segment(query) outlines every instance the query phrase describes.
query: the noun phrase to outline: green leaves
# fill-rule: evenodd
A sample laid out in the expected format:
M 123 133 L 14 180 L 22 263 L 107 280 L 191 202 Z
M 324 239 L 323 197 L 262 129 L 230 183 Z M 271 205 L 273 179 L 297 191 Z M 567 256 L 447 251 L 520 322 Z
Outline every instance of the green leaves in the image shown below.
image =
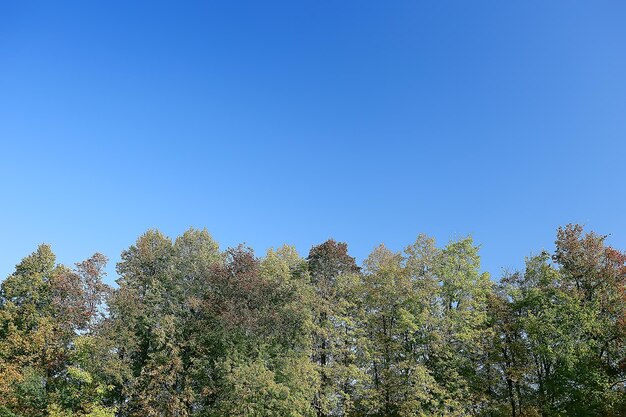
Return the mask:
M 224 394 L 219 403 L 215 415 L 269 417 L 281 417 L 285 416 L 296 417 L 315 416 L 310 400 L 311 393 L 305 389 L 307 378 L 314 378 L 315 372 L 306 362 L 294 363 L 283 367 L 282 375 L 272 371 L 260 360 L 239 362 L 226 361 L 223 365 L 225 375 L 224 382 Z
M 115 290 L 102 283 L 106 258 L 98 253 L 71 268 L 56 264 L 50 247 L 43 245 L 22 261 L 0 287 L 0 417 L 49 417 L 336 416 L 513 416 L 606 416 L 626 413 L 626 254 L 606 245 L 605 238 L 572 224 L 558 230 L 554 256 L 544 252 L 526 259 L 526 270 L 510 274 L 495 282 L 480 270 L 479 248 L 469 237 L 438 247 L 430 237 L 421 235 L 401 253 L 379 245 L 359 267 L 344 243 L 329 240 L 312 248 L 305 259 L 291 245 L 272 249 L 259 259 L 250 248 L 240 246 L 222 251 L 206 230 L 191 229 L 173 240 L 157 231 L 148 231 L 122 253 Z
M 54 265 L 55 257 L 48 246 L 42 244 L 37 250 L 17 265 L 15 272 L 3 282 L 0 294 L 0 406 L 7 413 L 32 416 L 57 415 L 84 415 L 99 404 L 104 395 L 101 391 L 100 376 L 96 367 L 88 366 L 84 340 L 90 337 L 102 320 L 103 303 L 109 290 L 101 281 L 106 258 L 98 254 L 76 265 L 75 269 Z
M 619 318 L 624 308 L 623 286 L 626 281 L 624 255 L 604 245 L 604 238 L 592 233 L 584 235 L 581 226 L 570 225 L 558 230 L 555 255 L 551 258 L 546 252 L 528 259 L 525 272 L 508 277 L 501 284 L 506 310 L 493 310 L 493 320 L 500 325 L 496 329 L 501 338 L 495 345 L 505 353 L 495 360 L 509 384 L 508 398 L 513 413 L 540 413 L 547 416 L 599 416 L 616 414 L 624 406 L 625 388 L 623 382 L 625 370 L 619 367 L 619 358 L 623 358 L 626 351 L 625 340 L 618 330 L 622 325 Z M 507 314 L 504 321 L 498 315 Z

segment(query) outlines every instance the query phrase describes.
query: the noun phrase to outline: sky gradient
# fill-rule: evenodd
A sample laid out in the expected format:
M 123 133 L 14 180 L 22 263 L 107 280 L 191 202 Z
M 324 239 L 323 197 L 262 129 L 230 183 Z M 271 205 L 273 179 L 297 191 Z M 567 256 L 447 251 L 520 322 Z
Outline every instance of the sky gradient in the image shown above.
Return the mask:
M 470 234 L 482 245 L 483 268 L 498 279 L 503 269 L 521 268 L 525 256 L 553 247 L 556 227 L 575 221 L 610 237 L 609 243 L 626 250 L 626 203 L 624 161 L 626 140 L 626 3 L 617 1 L 437 2 L 322 1 L 248 2 L 42 2 L 0 1 L 0 280 L 42 241 L 52 244 L 60 262 L 71 264 L 100 251 L 116 262 L 121 251 L 150 227 L 174 237 L 190 227 L 207 228 L 223 248 L 244 242 L 260 253 L 284 243 L 295 244 L 301 254 L 330 237 L 346 242 L 360 262 L 379 242 L 399 251 L 422 232 L 436 237 L 440 244 Z M 109 282 L 116 276 L 111 265 Z

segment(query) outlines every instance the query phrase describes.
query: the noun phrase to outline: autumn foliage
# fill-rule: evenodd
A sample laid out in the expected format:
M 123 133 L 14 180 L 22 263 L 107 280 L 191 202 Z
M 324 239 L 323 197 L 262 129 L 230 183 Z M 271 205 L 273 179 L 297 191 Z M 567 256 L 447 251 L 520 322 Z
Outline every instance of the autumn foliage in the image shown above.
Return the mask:
M 605 237 L 572 224 L 558 229 L 554 254 L 544 252 L 526 259 L 525 270 L 494 278 L 480 270 L 479 248 L 470 237 L 439 247 L 431 237 L 421 235 L 401 253 L 381 245 L 359 266 L 345 244 L 330 240 L 312 248 L 304 259 L 290 245 L 268 251 L 262 258 L 244 245 L 222 251 L 207 231 L 190 229 L 173 241 L 157 231 L 148 231 L 121 255 L 114 288 L 102 282 L 107 259 L 99 253 L 71 268 L 57 264 L 50 247 L 44 244 L 22 260 L 0 286 L 0 417 L 55 417 L 330 416 L 626 416 L 626 254 L 607 245 Z

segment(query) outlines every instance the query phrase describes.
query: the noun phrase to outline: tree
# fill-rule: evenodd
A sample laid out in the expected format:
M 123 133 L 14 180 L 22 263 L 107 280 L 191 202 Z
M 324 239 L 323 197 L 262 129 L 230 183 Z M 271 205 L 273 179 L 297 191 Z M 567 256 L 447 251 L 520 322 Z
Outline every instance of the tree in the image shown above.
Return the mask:
M 197 336 L 199 325 L 195 319 L 199 306 L 202 288 L 213 265 L 221 260 L 218 247 L 207 232 L 190 229 L 173 243 L 158 231 L 149 231 L 138 239 L 137 243 L 122 253 L 122 261 L 117 265 L 119 289 L 114 293 L 109 302 L 111 314 L 106 332 L 116 343 L 118 355 L 125 367 L 123 384 L 118 387 L 118 401 L 125 416 L 189 416 L 195 408 L 198 394 L 204 381 L 194 379 L 200 371 L 194 367 L 194 359 L 203 347 Z
M 218 374 L 214 415 L 279 415 L 310 416 L 314 414 L 311 405 L 318 380 L 314 369 L 309 362 L 310 353 L 311 305 L 306 282 L 303 275 L 303 264 L 292 248 L 284 247 L 276 251 L 270 250 L 265 260 L 259 261 L 251 250 L 241 247 L 228 250 L 224 265 L 216 270 L 211 291 L 205 305 L 214 312 L 223 330 L 224 356 L 218 361 Z
M 504 279 L 499 300 L 492 313 L 494 326 L 498 336 L 495 346 L 501 354 L 493 355 L 506 385 L 507 396 L 509 400 L 508 415 L 575 416 L 598 416 L 615 415 L 624 409 L 624 343 L 623 320 L 625 307 L 624 286 L 626 275 L 624 254 L 604 244 L 605 238 L 594 233 L 583 234 L 583 227 L 576 225 L 569 225 L 557 231 L 556 249 L 552 258 L 547 252 L 528 258 L 524 274 L 516 273 Z
M 438 382 L 438 355 L 442 355 L 445 318 L 442 314 L 441 284 L 437 272 L 441 270 L 442 252 L 435 247 L 433 240 L 425 236 L 419 236 L 415 243 L 405 249 L 405 256 L 391 251 L 382 245 L 376 248 L 364 262 L 365 268 L 363 276 L 361 298 L 366 335 L 364 347 L 366 362 L 362 365 L 367 371 L 368 377 L 365 388 L 358 403 L 359 415 L 392 416 L 461 415 L 462 407 L 456 397 L 445 390 L 445 378 Z
M 435 272 L 438 278 L 440 287 L 441 317 L 440 339 L 434 344 L 432 359 L 429 363 L 433 370 L 435 377 L 457 401 L 463 404 L 468 413 L 478 414 L 488 401 L 488 394 L 484 389 L 489 378 L 483 365 L 487 359 L 489 342 L 491 338 L 491 331 L 488 325 L 488 300 L 494 288 L 488 274 L 480 272 L 480 259 L 477 248 L 471 237 L 449 243 L 443 250 Z
M 314 310 L 315 324 L 312 359 L 319 369 L 321 384 L 314 403 L 318 416 L 335 415 L 343 415 L 349 411 L 353 394 L 353 385 L 349 382 L 358 377 L 352 345 L 357 335 L 350 314 L 353 310 L 352 300 L 343 296 L 345 291 L 351 291 L 346 286 L 350 281 L 349 275 L 357 274 L 359 269 L 354 258 L 348 254 L 347 244 L 330 239 L 322 244 L 312 247 L 307 258 L 308 269 L 315 294 Z
M 103 304 L 108 287 L 102 283 L 106 258 L 98 253 L 71 269 L 61 265 L 55 266 L 55 257 L 48 245 L 40 245 L 36 252 L 23 259 L 14 272 L 1 285 L 0 296 L 0 411 L 17 415 L 45 416 L 51 408 L 67 413 L 82 415 L 99 406 L 101 398 L 87 395 L 89 388 L 83 383 L 73 387 L 71 383 L 81 376 L 93 380 L 80 365 L 73 362 L 74 354 L 83 335 L 89 335 L 102 318 Z

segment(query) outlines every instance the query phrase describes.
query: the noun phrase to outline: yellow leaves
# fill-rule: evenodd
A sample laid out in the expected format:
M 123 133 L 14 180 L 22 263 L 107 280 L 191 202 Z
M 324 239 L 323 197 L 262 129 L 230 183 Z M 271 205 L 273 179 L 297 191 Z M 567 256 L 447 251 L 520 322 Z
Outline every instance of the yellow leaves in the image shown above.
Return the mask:
M 64 410 L 57 404 L 52 404 L 47 407 L 48 416 L 51 417 L 73 417 L 73 413 L 70 411 Z
M 117 408 L 111 407 L 106 407 L 97 404 L 92 407 L 91 408 L 88 413 L 84 414 L 84 417 L 115 417 L 116 409 Z
M 13 394 L 13 390 L 16 384 L 20 383 L 24 378 L 21 371 L 22 371 L 21 367 L 14 363 L 0 362 L 0 406 L 12 406 L 16 404 L 16 398 Z
M 220 411 L 221 415 L 248 417 L 248 416 L 269 417 L 282 417 L 287 416 L 298 417 L 314 415 L 310 402 L 311 392 L 303 389 L 308 386 L 312 389 L 316 376 L 311 364 L 306 360 L 292 358 L 285 361 L 279 369 L 275 371 L 270 370 L 264 362 L 258 359 L 256 360 L 238 363 L 230 361 L 223 363 L 226 371 L 227 393 L 220 405 Z
M 70 366 L 67 368 L 68 376 L 73 379 L 78 383 L 90 385 L 93 381 L 92 375 L 88 372 L 84 370 L 74 366 Z
M 405 308 L 399 308 L 399 326 L 405 329 L 410 332 L 414 332 L 420 329 L 423 324 L 420 320 L 418 320 L 416 316 Z
M 267 252 L 266 256 L 260 264 L 260 272 L 262 277 L 272 282 L 282 282 L 290 280 L 291 276 L 290 264 L 286 259 L 282 258 L 279 252 L 269 249 Z
M 270 248 L 267 252 L 260 265 L 260 270 L 261 276 L 270 281 L 275 282 L 289 282 L 292 278 L 293 272 L 302 267 L 303 261 L 293 246 L 284 245 L 276 250 Z

